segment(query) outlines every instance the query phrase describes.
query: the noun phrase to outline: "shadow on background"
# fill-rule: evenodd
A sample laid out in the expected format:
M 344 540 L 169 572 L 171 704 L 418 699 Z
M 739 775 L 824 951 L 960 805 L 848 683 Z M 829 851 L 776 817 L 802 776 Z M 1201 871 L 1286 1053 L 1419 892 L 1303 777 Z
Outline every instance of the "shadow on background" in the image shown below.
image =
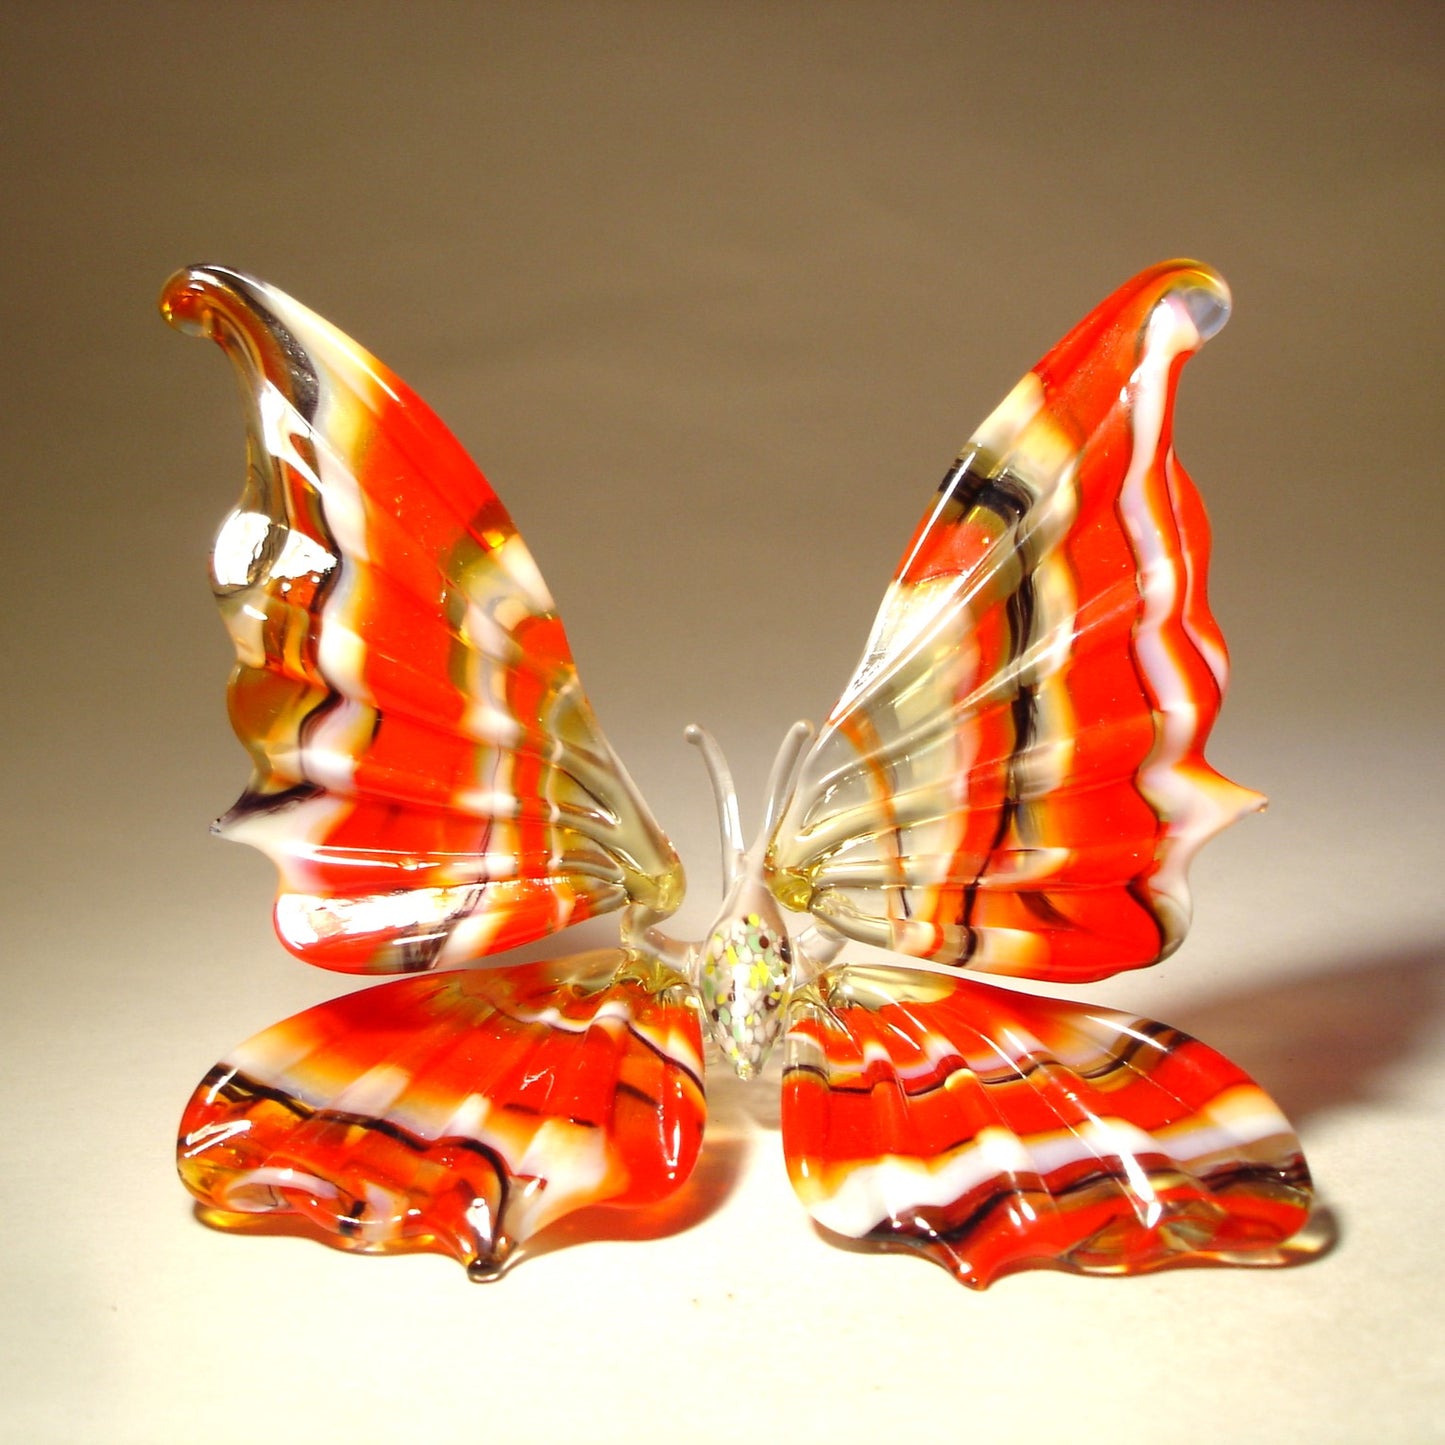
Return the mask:
M 1308 974 L 1230 994 L 1176 1013 L 1169 1020 L 1235 1061 L 1252 1074 L 1296 1125 L 1337 1107 L 1383 1103 L 1391 1096 L 1391 1079 L 1417 1051 L 1428 1048 L 1445 1008 L 1445 941 L 1431 939 L 1374 959 L 1338 960 Z

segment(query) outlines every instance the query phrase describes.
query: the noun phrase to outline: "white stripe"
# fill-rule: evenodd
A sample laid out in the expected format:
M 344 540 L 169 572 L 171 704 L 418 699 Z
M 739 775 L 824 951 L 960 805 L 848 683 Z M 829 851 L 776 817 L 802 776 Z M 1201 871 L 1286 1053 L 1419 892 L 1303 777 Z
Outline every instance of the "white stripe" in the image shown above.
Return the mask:
M 972 1142 L 947 1155 L 930 1160 L 891 1154 L 850 1169 L 833 1195 L 805 1198 L 809 1211 L 823 1226 L 847 1237 L 860 1238 L 889 1218 L 902 1219 L 917 1208 L 949 1206 L 995 1178 L 1005 1183 L 1012 1175 L 1047 1175 L 1082 1161 L 1117 1159 L 1133 1192 L 1146 1205 L 1145 1223 L 1157 1202 L 1140 1156 L 1163 1156 L 1186 1168 L 1199 1161 L 1239 1154 L 1241 1148 L 1291 1131 L 1285 1120 L 1255 1085 L 1242 1085 L 1221 1096 L 1206 1111 L 1152 1135 L 1121 1117 L 1096 1117 L 1083 1120 L 1078 1127 L 1022 1140 L 1008 1129 L 996 1127 L 981 1129 Z

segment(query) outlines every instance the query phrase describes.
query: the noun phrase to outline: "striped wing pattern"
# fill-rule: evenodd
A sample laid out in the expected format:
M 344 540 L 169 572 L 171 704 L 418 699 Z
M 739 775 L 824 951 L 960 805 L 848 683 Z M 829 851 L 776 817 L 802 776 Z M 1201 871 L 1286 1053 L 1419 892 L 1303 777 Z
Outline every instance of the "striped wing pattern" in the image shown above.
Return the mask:
M 1228 292 L 1217 275 L 1191 262 L 1170 262 L 1142 274 L 1101 305 L 1028 374 L 967 445 L 911 542 L 883 603 L 860 666 L 803 762 L 796 791 L 773 839 L 774 890 L 788 906 L 811 911 L 846 936 L 934 962 L 1043 980 L 1084 981 L 1153 962 L 1177 947 L 1189 920 L 1185 867 L 1200 843 L 1262 799 L 1214 773 L 1201 753 L 1222 699 L 1227 655 L 1204 592 L 1209 538 L 1200 500 L 1172 449 L 1172 406 L 1180 366 L 1227 318 Z
M 1213 831 L 1262 800 L 1218 776 L 1201 755 L 1225 686 L 1226 651 L 1204 595 L 1209 536 L 1196 493 L 1173 454 L 1171 412 L 1180 365 L 1226 318 L 1228 294 L 1212 271 L 1180 261 L 1146 271 L 1103 304 L 1028 375 L 969 443 L 907 549 L 855 675 L 806 756 L 766 857 L 767 882 L 782 901 L 849 937 L 931 961 L 932 969 L 829 966 L 792 995 L 783 1084 L 783 1146 L 794 1188 L 817 1222 L 836 1233 L 920 1250 L 972 1286 L 1035 1263 L 1094 1273 L 1137 1273 L 1177 1262 L 1279 1263 L 1297 1255 L 1311 1187 L 1297 1140 L 1273 1103 L 1235 1065 L 1186 1035 L 1148 1020 L 964 981 L 957 967 L 1074 982 L 1153 962 L 1177 945 L 1188 923 L 1188 858 Z M 249 479 L 212 555 L 213 582 L 237 652 L 229 706 L 254 776 L 218 830 L 266 850 L 281 872 L 276 925 L 285 944 L 307 961 L 350 972 L 421 971 L 520 945 L 603 910 L 634 905 L 624 937 L 635 942 L 681 901 L 681 865 L 592 718 L 553 601 L 512 522 L 481 474 L 429 410 L 378 360 L 280 291 L 231 271 L 197 267 L 172 279 L 162 300 L 169 321 L 219 341 L 240 371 L 249 415 Z M 515 967 L 445 971 L 374 986 L 303 1012 L 253 1037 L 205 1077 L 180 1124 L 179 1169 L 208 1220 L 232 1229 L 283 1222 L 355 1252 L 439 1251 L 489 1279 L 539 1230 L 592 1204 L 651 1205 L 678 1193 L 696 1162 L 704 1124 L 699 996 L 662 944 L 655 959 L 624 948 Z
M 448 971 L 381 984 L 307 1010 L 251 1038 L 208 1074 L 180 1122 L 181 1176 L 212 1222 L 232 1228 L 281 1215 L 338 1247 L 365 1253 L 428 1251 L 457 1257 L 477 1279 L 499 1273 L 515 1247 L 561 1217 L 593 1204 L 650 1206 L 684 1184 L 700 1149 L 704 1114 L 699 1020 L 679 977 L 618 950 L 606 950 L 550 964 Z
M 1086 1273 L 1140 1273 L 1177 1263 L 1279 1264 L 1291 1257 L 1289 1242 L 1309 1216 L 1310 1180 L 1297 1138 L 1276 1106 L 1236 1065 L 1187 1035 L 1152 1021 L 947 976 L 884 968 L 831 970 L 818 978 L 798 1005 L 789 1034 L 783 1088 L 783 1140 L 793 1186 L 816 1221 L 837 1234 L 919 1250 L 976 1288 L 1020 1267 L 1046 1265 Z
M 219 268 L 193 268 L 170 281 L 161 304 L 167 320 L 220 342 L 239 370 L 248 407 L 250 462 L 245 494 L 217 537 L 212 580 L 239 657 L 228 694 L 233 726 L 252 756 L 253 780 L 217 830 L 267 851 L 281 872 L 275 923 L 284 943 L 308 962 L 351 972 L 411 971 L 507 949 L 632 900 L 662 916 L 677 905 L 683 884 L 676 856 L 601 734 L 580 685 L 559 616 L 531 556 L 487 481 L 435 416 L 392 372 L 324 320 L 265 283 Z

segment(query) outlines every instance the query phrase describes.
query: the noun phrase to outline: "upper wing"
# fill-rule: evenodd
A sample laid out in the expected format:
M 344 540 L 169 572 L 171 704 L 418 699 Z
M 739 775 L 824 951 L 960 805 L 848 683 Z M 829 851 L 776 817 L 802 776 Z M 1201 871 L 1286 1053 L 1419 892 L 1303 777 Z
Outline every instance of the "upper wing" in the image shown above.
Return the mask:
M 281 872 L 276 924 L 283 943 L 310 962 L 348 971 L 414 970 L 512 947 L 631 900 L 661 916 L 675 908 L 682 894 L 681 864 L 602 735 L 578 681 L 561 621 L 527 548 L 488 483 L 440 421 L 394 374 L 327 322 L 272 287 L 234 272 L 203 266 L 180 273 L 165 288 L 161 310 L 172 324 L 221 343 L 240 373 L 248 405 L 250 467 L 242 500 L 221 529 L 212 558 L 213 584 L 239 656 L 228 693 L 233 726 L 252 756 L 254 777 L 217 830 L 267 851 Z
M 1167 262 L 1141 274 L 1098 307 L 1029 373 L 968 443 L 914 537 L 885 598 L 859 667 L 801 765 L 798 784 L 773 839 L 774 889 L 787 905 L 808 909 L 848 936 L 938 962 L 1041 979 L 1084 980 L 1157 961 L 1179 943 L 1188 924 L 1187 862 L 1203 840 L 1263 799 L 1222 779 L 1201 754 L 1221 701 L 1227 653 L 1204 594 L 1209 535 L 1200 500 L 1172 450 L 1172 404 L 1181 363 L 1225 322 L 1230 298 L 1222 279 L 1194 262 Z

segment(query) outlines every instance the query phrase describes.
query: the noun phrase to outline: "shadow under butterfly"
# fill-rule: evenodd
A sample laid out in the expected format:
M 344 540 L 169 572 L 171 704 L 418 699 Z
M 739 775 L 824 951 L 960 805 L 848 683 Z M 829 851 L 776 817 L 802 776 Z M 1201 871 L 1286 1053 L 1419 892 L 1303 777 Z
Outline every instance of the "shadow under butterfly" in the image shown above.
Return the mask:
M 213 583 L 239 658 L 229 690 L 231 719 L 254 764 L 249 786 L 216 830 L 266 851 L 281 872 L 275 927 L 302 960 L 345 972 L 413 974 L 306 1010 L 254 1036 L 206 1075 L 180 1123 L 179 1170 L 209 1222 L 232 1228 L 282 1214 L 335 1245 L 360 1252 L 435 1251 L 456 1256 L 475 1280 L 496 1277 L 523 1242 L 568 1214 L 600 1203 L 641 1209 L 677 1195 L 696 1163 L 704 1133 L 704 1037 L 747 1080 L 782 1043 L 782 1143 L 792 1185 L 815 1221 L 836 1235 L 919 1250 L 974 1287 L 1028 1265 L 1116 1275 L 1183 1263 L 1279 1264 L 1305 1253 L 1311 1182 L 1295 1135 L 1273 1102 L 1231 1061 L 1174 1028 L 1142 1018 L 975 982 L 965 972 L 1077 984 L 1153 963 L 1174 950 L 1188 927 L 1187 863 L 1206 838 L 1263 800 L 1212 771 L 1202 754 L 1226 681 L 1226 648 L 1205 599 L 1208 529 L 1197 493 L 1173 453 L 1171 412 L 1180 366 L 1228 317 L 1225 283 L 1198 263 L 1169 261 L 1140 274 L 1089 315 L 1018 384 L 950 466 L 888 589 L 859 666 L 819 731 L 796 724 L 775 762 L 758 838 L 746 846 L 726 761 L 696 728 L 718 799 L 726 888 L 715 924 L 696 942 L 664 930 L 684 891 L 680 861 L 597 726 L 547 586 L 494 492 L 441 423 L 392 372 L 320 317 L 262 281 L 209 265 L 177 274 L 161 300 L 169 322 L 220 342 L 240 371 L 249 414 L 248 480 L 212 554 Z M 517 967 L 457 968 L 609 910 L 621 911 L 619 946 Z M 896 963 L 851 965 L 840 956 L 849 939 L 904 954 Z

